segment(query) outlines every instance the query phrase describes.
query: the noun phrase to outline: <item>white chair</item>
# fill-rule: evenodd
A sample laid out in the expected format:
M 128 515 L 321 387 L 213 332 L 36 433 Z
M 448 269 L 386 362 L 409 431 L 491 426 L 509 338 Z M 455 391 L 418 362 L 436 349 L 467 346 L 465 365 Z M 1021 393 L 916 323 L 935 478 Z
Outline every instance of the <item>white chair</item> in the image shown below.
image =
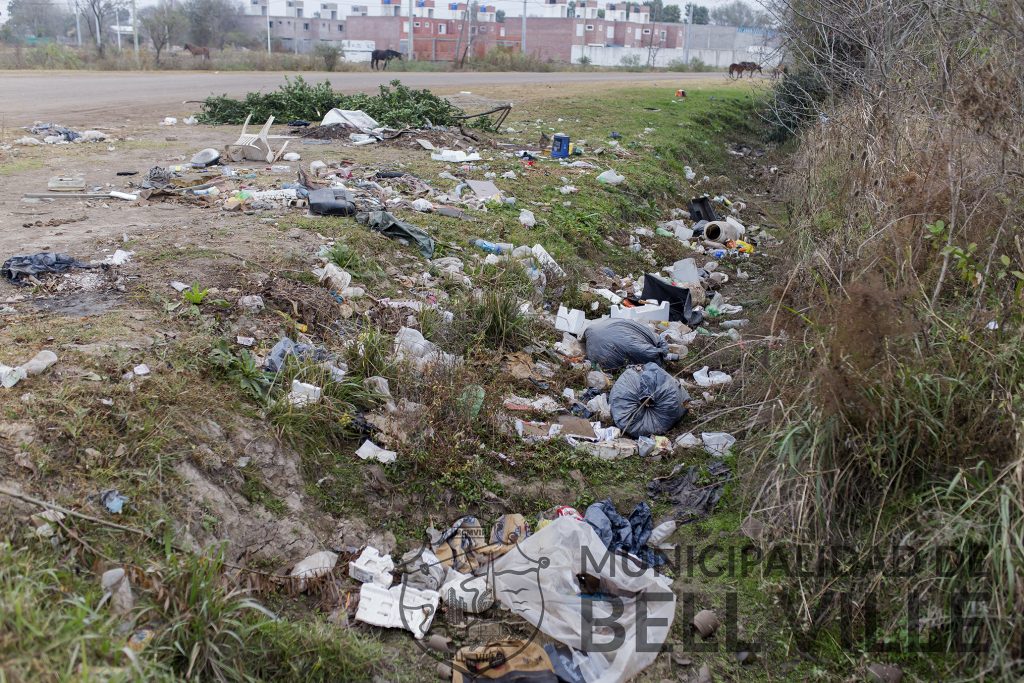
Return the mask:
M 271 149 L 268 137 L 269 131 L 275 118 L 271 115 L 258 133 L 247 133 L 247 127 L 251 118 L 251 113 L 245 120 L 240 136 L 236 142 L 226 146 L 225 151 L 232 162 L 239 162 L 243 160 L 249 160 L 270 163 L 277 157 Z M 278 153 L 283 152 L 283 148 Z

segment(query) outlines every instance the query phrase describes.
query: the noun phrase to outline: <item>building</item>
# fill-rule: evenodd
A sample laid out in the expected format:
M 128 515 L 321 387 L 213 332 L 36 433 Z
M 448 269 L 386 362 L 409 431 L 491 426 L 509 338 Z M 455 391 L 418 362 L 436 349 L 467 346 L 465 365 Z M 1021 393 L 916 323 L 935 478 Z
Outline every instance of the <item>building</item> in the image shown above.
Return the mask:
M 355 5 L 309 0 L 250 0 L 246 10 L 251 32 L 265 36 L 269 29 L 272 42 L 284 50 L 304 53 L 312 51 L 318 43 L 332 43 L 346 50 L 346 59 L 362 59 L 361 55 L 371 49 L 392 49 L 408 54 L 410 34 L 415 59 L 449 62 L 464 54 L 479 57 L 496 48 L 519 50 L 522 44 L 522 18 L 513 16 L 499 23 L 495 6 L 477 3 L 475 14 L 470 3 L 428 0 L 386 0 Z M 599 66 L 639 65 L 661 66 L 698 59 L 709 65 L 723 68 L 737 61 L 755 61 L 774 65 L 779 40 L 771 30 L 658 22 L 653 21 L 648 7 L 634 3 L 577 0 L 574 11 L 569 11 L 568 0 L 546 0 L 527 4 L 526 33 L 527 51 L 538 59 L 575 64 L 583 60 Z

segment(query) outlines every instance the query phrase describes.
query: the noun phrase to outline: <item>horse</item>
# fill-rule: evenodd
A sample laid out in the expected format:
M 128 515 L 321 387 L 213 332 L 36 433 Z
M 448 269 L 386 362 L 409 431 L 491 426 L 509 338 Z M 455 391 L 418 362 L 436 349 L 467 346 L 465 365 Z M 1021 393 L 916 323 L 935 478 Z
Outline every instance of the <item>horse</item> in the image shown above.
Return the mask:
M 785 65 L 777 65 L 771 70 L 770 74 L 772 79 L 774 80 L 788 75 L 788 67 Z
M 391 59 L 396 58 L 401 61 L 403 58 L 402 54 L 397 51 L 388 49 L 386 50 L 373 50 L 371 56 L 371 68 L 375 70 L 378 68 L 379 63 L 383 62 L 383 69 L 385 71 Z
M 751 79 L 755 70 L 759 73 L 763 75 L 763 73 L 761 65 L 757 63 L 744 61 L 740 63 L 741 70 L 740 71 L 740 77 L 742 77 L 743 71 L 749 71 Z
M 210 51 L 208 47 L 201 47 L 185 43 L 184 50 L 190 52 L 193 57 L 200 57 L 204 60 L 210 60 Z
M 742 63 L 733 63 L 729 65 L 728 76 L 731 78 L 737 77 L 741 78 L 744 68 Z

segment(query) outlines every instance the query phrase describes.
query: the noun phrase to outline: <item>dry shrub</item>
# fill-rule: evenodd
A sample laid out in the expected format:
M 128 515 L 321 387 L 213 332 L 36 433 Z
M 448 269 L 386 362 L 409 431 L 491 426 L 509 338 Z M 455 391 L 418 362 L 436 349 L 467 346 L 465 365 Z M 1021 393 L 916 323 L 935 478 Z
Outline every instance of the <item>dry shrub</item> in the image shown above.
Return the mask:
M 771 376 L 786 413 L 765 440 L 753 506 L 780 542 L 850 545 L 863 555 L 898 542 L 920 549 L 946 544 L 977 557 L 978 566 L 957 565 L 948 572 L 898 576 L 881 567 L 847 577 L 859 620 L 870 592 L 892 606 L 883 625 L 890 635 L 921 627 L 948 651 L 941 676 L 1019 681 L 1024 669 L 1024 624 L 1012 616 L 1024 606 L 1024 433 L 1018 388 L 1024 380 L 1022 343 L 1024 256 L 1018 229 L 1024 219 L 1024 64 L 1021 60 L 1024 14 L 1015 0 L 986 4 L 957 0 L 929 4 L 840 0 L 813 3 L 791 0 L 776 9 L 792 44 L 791 71 L 812 74 L 804 80 L 824 84 L 814 117 L 808 115 L 785 191 L 792 203 L 794 246 L 775 321 L 794 341 L 776 360 Z M 963 648 L 949 601 L 969 590 L 985 590 L 973 629 L 982 650 Z M 832 586 L 831 577 L 802 577 L 797 585 L 804 605 L 811 605 Z M 928 609 L 919 623 L 907 623 L 906 598 L 916 592 Z

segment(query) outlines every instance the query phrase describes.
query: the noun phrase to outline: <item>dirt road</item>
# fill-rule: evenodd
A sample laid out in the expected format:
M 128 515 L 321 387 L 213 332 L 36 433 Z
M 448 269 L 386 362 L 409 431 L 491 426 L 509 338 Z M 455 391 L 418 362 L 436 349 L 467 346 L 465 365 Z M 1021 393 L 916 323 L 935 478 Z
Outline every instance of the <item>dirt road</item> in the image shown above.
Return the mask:
M 203 99 L 211 94 L 241 95 L 248 91 L 274 89 L 283 82 L 284 72 L 116 72 L 0 71 L 0 90 L 4 95 L 0 110 L 8 125 L 21 126 L 36 120 L 54 120 L 69 125 L 107 125 L 123 122 L 126 117 L 179 114 L 196 109 L 194 105 L 183 107 L 183 101 Z M 456 91 L 492 86 L 552 88 L 567 84 L 622 85 L 633 83 L 725 80 L 724 74 L 677 73 L 567 72 L 536 73 L 514 72 L 432 73 L 427 72 L 313 72 L 298 74 L 313 82 L 328 80 L 338 89 L 344 91 L 371 91 L 395 78 L 412 87 Z

